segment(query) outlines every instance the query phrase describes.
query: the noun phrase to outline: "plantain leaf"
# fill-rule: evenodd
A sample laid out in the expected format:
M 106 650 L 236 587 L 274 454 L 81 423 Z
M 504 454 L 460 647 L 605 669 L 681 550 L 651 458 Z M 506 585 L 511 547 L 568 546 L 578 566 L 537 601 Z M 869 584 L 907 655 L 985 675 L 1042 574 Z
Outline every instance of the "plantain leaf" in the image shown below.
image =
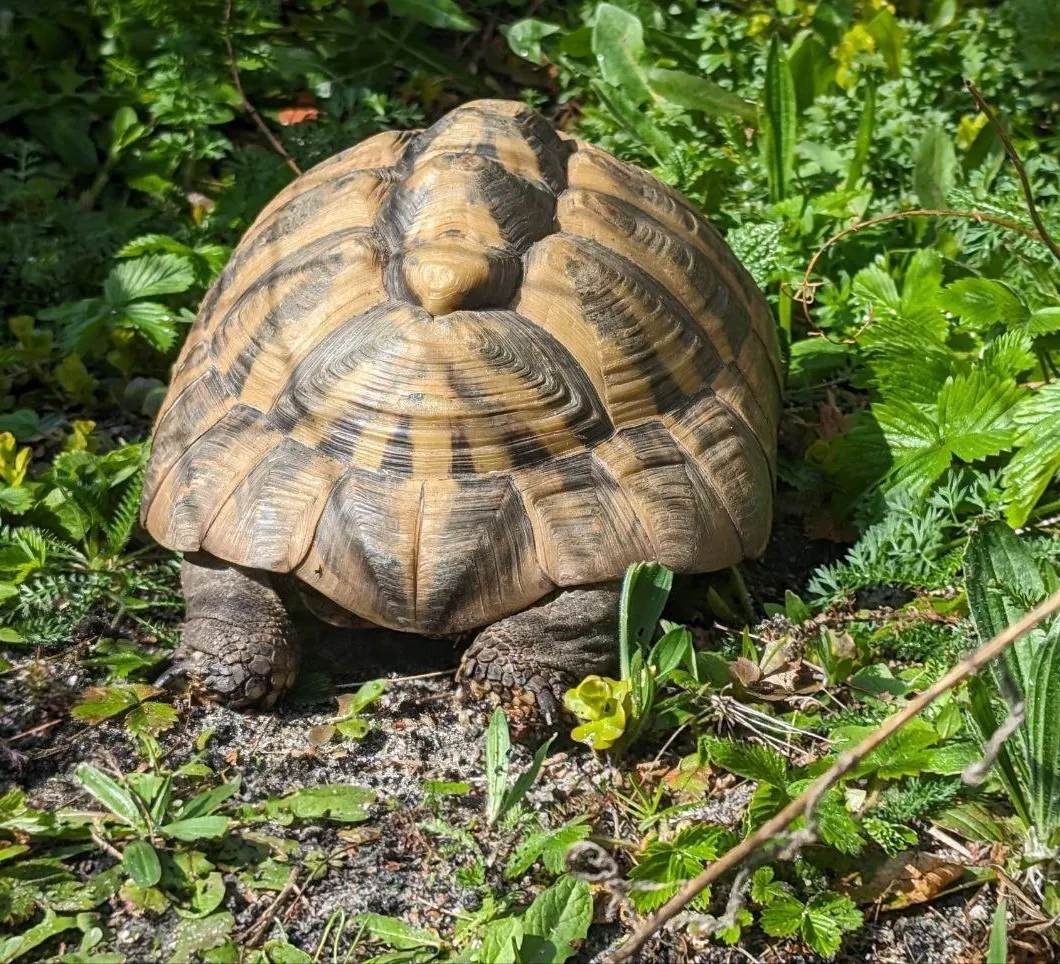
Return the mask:
M 619 90 L 633 103 L 640 104 L 648 100 L 652 95 L 639 62 L 644 51 L 643 26 L 639 18 L 623 9 L 610 3 L 600 3 L 596 9 L 592 32 L 592 49 L 604 81 Z
M 724 115 L 751 116 L 755 105 L 729 90 L 704 77 L 694 75 L 678 70 L 655 68 L 648 71 L 648 80 L 652 91 L 657 95 L 673 103 L 690 110 L 699 110 L 711 115 Z
M 392 15 L 412 19 L 437 28 L 467 32 L 478 30 L 479 22 L 465 14 L 453 0 L 387 0 L 387 4 Z
M 619 618 L 619 650 L 622 679 L 629 679 L 633 649 L 646 646 L 651 640 L 672 586 L 673 572 L 661 564 L 644 562 L 630 565 L 626 572 L 621 594 Z
M 486 735 L 487 822 L 492 825 L 502 814 L 510 762 L 510 739 L 507 719 L 503 709 L 498 707 L 491 718 Z
M 913 175 L 913 185 L 920 202 L 926 208 L 937 209 L 946 207 L 948 193 L 953 186 L 957 162 L 952 140 L 946 132 L 937 126 L 928 129 L 922 138 L 918 147 Z
M 1008 958 L 1007 926 L 1006 917 L 1006 901 L 1002 898 L 998 903 L 993 917 L 986 960 L 988 964 L 1007 964 Z
M 1056 711 L 1060 703 L 1060 620 L 1054 620 L 1051 630 L 1043 641 L 1036 645 L 1028 688 L 1025 694 L 1027 742 L 1029 746 L 1028 764 L 1031 816 L 1042 840 L 1049 840 L 1060 824 L 1060 714 Z
M 773 34 L 767 58 L 764 101 L 765 113 L 763 147 L 771 197 L 775 203 L 789 196 L 794 165 L 794 152 L 797 133 L 796 100 L 794 82 L 787 58 L 778 35 Z
M 648 149 L 659 163 L 663 163 L 674 153 L 674 144 L 668 135 L 650 120 L 638 104 L 618 88 L 593 80 L 591 85 L 596 94 L 618 123 L 640 140 Z
M 844 186 L 844 190 L 851 191 L 855 189 L 861 177 L 871 146 L 875 123 L 875 110 L 876 92 L 874 86 L 868 86 L 855 144 L 855 150 L 848 169 Z
M 146 825 L 142 814 L 130 792 L 110 777 L 89 764 L 80 764 L 76 770 L 76 776 L 82 786 L 122 821 L 132 827 L 146 831 Z
M 1000 633 L 1045 596 L 1047 591 L 1044 581 L 1032 555 L 1012 529 L 1000 522 L 990 522 L 971 535 L 964 559 L 964 565 L 969 609 L 979 637 L 984 642 Z M 1034 658 L 1034 634 L 1027 634 L 1008 649 L 1004 657 L 1014 681 L 1022 693 L 1026 693 Z
M 133 840 L 126 845 L 123 854 L 123 863 L 129 875 L 136 884 L 145 889 L 157 885 L 161 878 L 161 866 L 157 853 L 152 845 L 144 840 Z

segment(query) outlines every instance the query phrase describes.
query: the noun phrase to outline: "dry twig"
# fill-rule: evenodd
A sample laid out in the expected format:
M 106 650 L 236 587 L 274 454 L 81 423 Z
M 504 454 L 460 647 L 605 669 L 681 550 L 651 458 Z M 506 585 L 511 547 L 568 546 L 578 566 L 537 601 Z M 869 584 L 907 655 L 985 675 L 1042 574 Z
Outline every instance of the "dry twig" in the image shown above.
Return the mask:
M 651 936 L 657 932 L 704 889 L 786 831 L 795 820 L 811 812 L 821 796 L 881 744 L 937 699 L 980 670 L 1035 626 L 1060 610 L 1060 590 L 982 646 L 970 656 L 952 669 L 929 688 L 912 700 L 898 713 L 888 719 L 856 747 L 841 754 L 830 769 L 777 814 L 690 881 L 652 917 L 636 930 L 614 956 L 614 962 L 628 961 Z
M 270 130 L 263 119 L 246 96 L 241 81 L 234 53 L 231 32 L 232 0 L 227 0 L 222 27 L 222 36 L 226 50 L 233 82 L 243 107 L 267 140 L 275 152 L 283 158 L 291 170 L 298 176 L 302 174 L 301 169 Z
M 297 886 L 298 873 L 296 868 L 292 868 L 287 881 L 285 885 L 260 918 L 243 933 L 242 942 L 245 947 L 254 947 L 266 934 L 270 925 L 280 908 Z
M 1060 248 L 1049 234 L 1035 202 L 1030 182 L 1024 166 L 1007 132 L 982 94 L 971 80 L 966 79 L 964 83 L 967 90 L 998 135 L 1009 158 L 1016 169 L 1030 216 L 1037 229 L 1040 238 L 1056 259 L 1060 262 Z
M 1049 244 L 1042 235 L 1016 222 L 976 210 L 940 209 L 923 208 L 886 214 L 858 222 L 833 234 L 813 255 L 807 267 L 798 291 L 794 293 L 793 299 L 801 303 L 806 321 L 812 328 L 813 324 L 809 312 L 809 305 L 813 303 L 815 290 L 824 282 L 811 282 L 810 277 L 819 260 L 829 248 L 844 238 L 867 228 L 891 221 L 923 216 L 952 217 L 991 223 L 1023 235 L 1033 240 Z
M 1060 248 L 1049 234 L 1035 203 L 1030 183 L 1024 167 L 1005 129 L 988 103 L 973 82 L 965 79 L 965 87 L 1000 138 L 1006 153 L 1016 169 L 1030 216 L 1037 230 L 1033 231 L 1013 221 L 974 210 L 922 209 L 891 213 L 859 222 L 834 234 L 815 252 L 808 265 L 799 289 L 792 297 L 801 303 L 807 324 L 814 327 L 808 310 L 817 289 L 823 282 L 811 282 L 810 277 L 818 261 L 829 248 L 844 237 L 869 227 L 889 221 L 918 216 L 956 217 L 992 223 L 1045 244 L 1055 258 L 1060 262 Z

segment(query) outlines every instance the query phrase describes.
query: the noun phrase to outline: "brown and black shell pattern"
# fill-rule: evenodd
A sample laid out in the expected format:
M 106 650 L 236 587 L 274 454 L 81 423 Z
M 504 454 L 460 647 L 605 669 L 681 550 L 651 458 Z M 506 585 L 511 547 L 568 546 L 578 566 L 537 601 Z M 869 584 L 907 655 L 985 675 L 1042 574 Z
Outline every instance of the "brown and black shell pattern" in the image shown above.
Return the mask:
M 179 358 L 157 425 L 141 513 L 148 532 L 171 550 L 203 551 L 239 565 L 295 575 L 346 610 L 382 626 L 431 634 L 463 632 L 525 608 L 556 588 L 620 578 L 629 562 L 652 558 L 684 572 L 716 570 L 763 551 L 771 523 L 780 381 L 774 324 L 760 292 L 719 236 L 676 191 L 603 151 L 557 132 L 537 113 L 516 102 L 477 101 L 453 111 L 426 131 L 381 133 L 311 169 L 280 193 L 249 229 L 202 307 Z

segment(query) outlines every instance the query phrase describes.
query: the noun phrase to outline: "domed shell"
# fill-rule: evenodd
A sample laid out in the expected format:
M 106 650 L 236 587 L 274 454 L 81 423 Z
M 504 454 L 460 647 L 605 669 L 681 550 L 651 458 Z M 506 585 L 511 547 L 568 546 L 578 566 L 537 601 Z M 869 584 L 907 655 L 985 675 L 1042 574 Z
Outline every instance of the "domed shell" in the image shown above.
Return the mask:
M 179 358 L 158 420 L 142 505 L 143 524 L 161 544 L 178 551 L 202 550 L 239 565 L 295 575 L 340 606 L 377 624 L 422 633 L 453 633 L 489 623 L 563 587 L 620 578 L 629 563 L 652 558 L 685 573 L 723 568 L 764 550 L 771 521 L 781 381 L 774 325 L 761 293 L 718 235 L 679 194 L 644 172 L 553 128 L 525 104 L 478 100 L 453 111 L 426 131 L 381 133 L 309 170 L 280 193 L 251 226 L 204 302 Z

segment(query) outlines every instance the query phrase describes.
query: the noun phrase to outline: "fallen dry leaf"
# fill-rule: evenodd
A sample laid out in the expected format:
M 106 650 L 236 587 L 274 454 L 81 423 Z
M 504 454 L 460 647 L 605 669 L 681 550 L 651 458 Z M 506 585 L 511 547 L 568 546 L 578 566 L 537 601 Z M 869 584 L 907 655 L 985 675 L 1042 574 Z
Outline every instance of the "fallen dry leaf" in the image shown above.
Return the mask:
M 965 875 L 964 867 L 931 853 L 906 851 L 879 864 L 865 883 L 856 883 L 861 875 L 852 875 L 841 882 L 840 890 L 860 905 L 880 903 L 885 910 L 896 910 L 933 900 Z
M 317 108 L 313 106 L 295 106 L 297 107 L 284 108 L 277 111 L 277 119 L 280 124 L 284 126 L 291 126 L 310 121 L 316 120 L 320 115 L 321 111 Z

